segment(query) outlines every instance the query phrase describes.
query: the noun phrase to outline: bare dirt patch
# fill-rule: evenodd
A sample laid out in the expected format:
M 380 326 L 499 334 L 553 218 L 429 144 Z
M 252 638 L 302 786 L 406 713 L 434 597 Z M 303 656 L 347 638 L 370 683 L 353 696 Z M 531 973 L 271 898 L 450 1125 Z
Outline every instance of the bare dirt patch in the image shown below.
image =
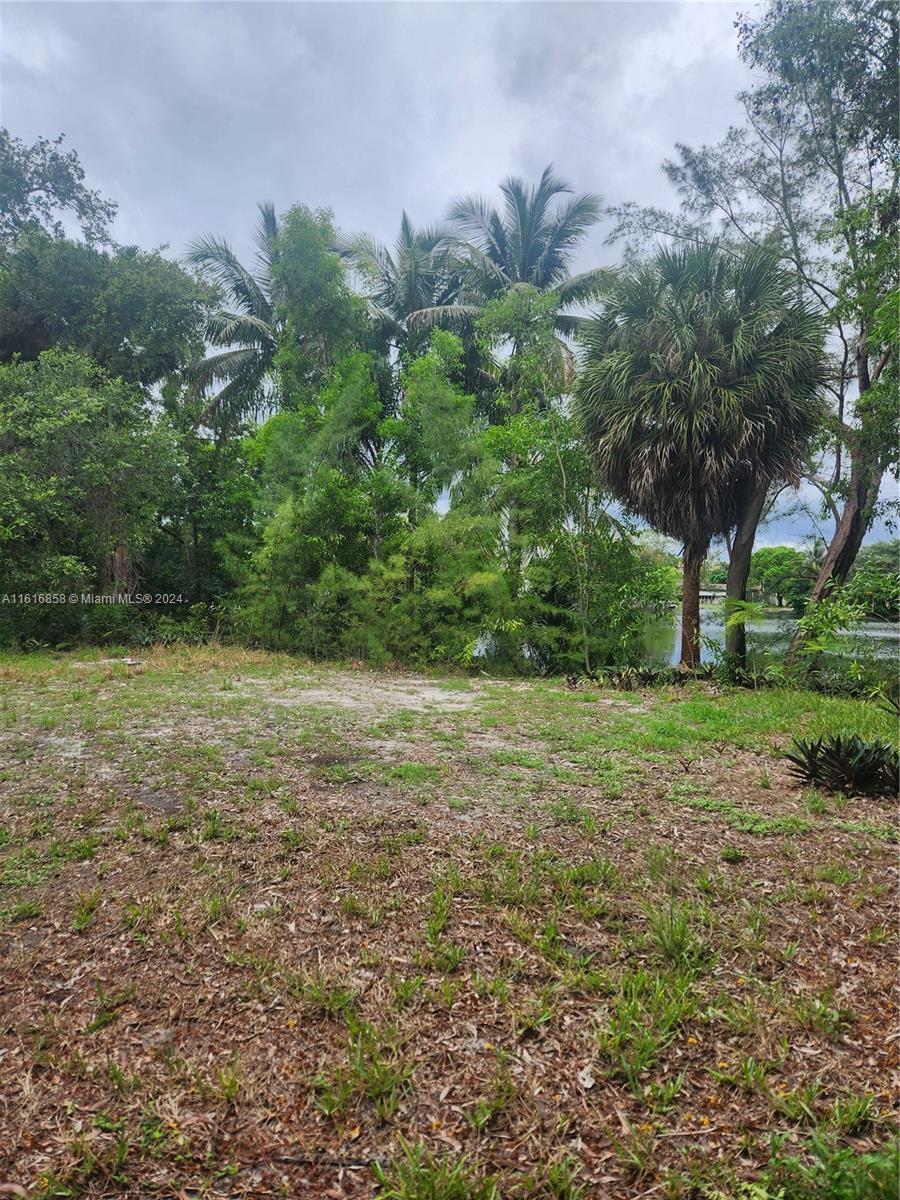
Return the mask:
M 437 712 L 456 712 L 468 708 L 477 697 L 477 688 L 462 690 L 443 688 L 429 680 L 410 676 L 381 676 L 361 672 L 333 674 L 328 685 L 273 691 L 270 679 L 242 678 L 240 685 L 241 693 L 255 698 L 261 694 L 269 703 L 288 706 L 307 706 L 334 705 L 353 710 L 365 716 L 374 718 L 393 711 L 407 709 L 424 709 Z

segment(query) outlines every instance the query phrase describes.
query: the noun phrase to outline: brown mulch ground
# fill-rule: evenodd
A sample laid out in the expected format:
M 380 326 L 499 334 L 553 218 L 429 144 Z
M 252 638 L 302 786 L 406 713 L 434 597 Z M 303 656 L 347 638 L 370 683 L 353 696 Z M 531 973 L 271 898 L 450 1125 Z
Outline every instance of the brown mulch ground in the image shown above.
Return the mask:
M 27 1197 L 369 1197 L 378 1194 L 372 1164 L 390 1165 L 406 1142 L 465 1167 L 473 1179 L 496 1175 L 502 1197 L 609 1197 L 733 1195 L 766 1167 L 773 1130 L 798 1152 L 814 1130 L 862 1153 L 890 1136 L 896 1079 L 895 867 L 891 806 L 873 799 L 838 803 L 795 786 L 774 749 L 786 737 L 781 725 L 754 748 L 705 738 L 691 703 L 737 703 L 703 692 L 572 695 L 562 686 L 328 670 L 246 651 L 157 651 L 132 668 L 79 655 L 0 666 L 0 1183 Z M 677 731 L 640 738 L 641 721 L 667 706 Z M 646 1031 L 656 1040 L 646 1067 L 637 1056 Z M 676 745 L 680 720 L 700 729 Z M 572 1191 L 552 1189 L 569 1172 Z

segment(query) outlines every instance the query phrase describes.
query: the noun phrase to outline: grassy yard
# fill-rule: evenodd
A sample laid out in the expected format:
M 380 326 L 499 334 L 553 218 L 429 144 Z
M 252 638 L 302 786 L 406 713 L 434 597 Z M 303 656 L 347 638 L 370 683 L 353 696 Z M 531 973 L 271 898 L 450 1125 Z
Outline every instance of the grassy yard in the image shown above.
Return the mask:
M 895 813 L 887 802 L 837 799 L 793 784 L 779 754 L 792 735 L 838 728 L 891 738 L 892 719 L 873 705 L 793 691 L 723 691 L 702 683 L 650 692 L 344 670 L 236 649 L 147 650 L 133 667 L 96 651 L 0 658 L 0 1180 L 15 1197 L 381 1197 L 406 1200 L 564 1200 L 637 1197 L 713 1200 L 896 1195 L 885 1149 L 895 1126 Z

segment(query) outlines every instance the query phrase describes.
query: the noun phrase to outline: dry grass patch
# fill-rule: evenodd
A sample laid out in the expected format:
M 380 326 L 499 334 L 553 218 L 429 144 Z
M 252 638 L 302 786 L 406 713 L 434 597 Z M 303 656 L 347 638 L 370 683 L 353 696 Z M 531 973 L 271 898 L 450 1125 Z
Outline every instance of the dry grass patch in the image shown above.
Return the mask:
M 893 813 L 884 802 L 825 798 L 793 786 L 778 754 L 787 734 L 831 720 L 884 735 L 887 718 L 862 702 L 689 688 L 628 696 L 573 693 L 556 684 L 447 680 L 329 668 L 239 649 L 143 651 L 136 666 L 92 655 L 7 657 L 0 665 L 0 949 L 5 993 L 0 1032 L 0 1178 L 38 1197 L 311 1196 L 400 1198 L 744 1197 L 750 1179 L 776 1197 L 778 1172 L 840 1171 L 886 1144 L 892 1127 L 894 974 L 884 932 L 895 927 Z

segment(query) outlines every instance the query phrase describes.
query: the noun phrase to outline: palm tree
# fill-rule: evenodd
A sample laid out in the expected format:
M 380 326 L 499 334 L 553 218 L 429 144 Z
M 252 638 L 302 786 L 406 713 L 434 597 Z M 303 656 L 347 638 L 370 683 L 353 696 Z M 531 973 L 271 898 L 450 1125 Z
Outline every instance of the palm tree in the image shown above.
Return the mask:
M 573 196 L 570 185 L 554 176 L 551 165 L 547 166 L 536 186 L 529 186 L 521 178 L 509 177 L 499 185 L 504 199 L 501 212 L 479 196 L 458 197 L 449 208 L 448 220 L 456 232 L 455 247 L 461 277 L 458 297 L 452 302 L 422 308 L 411 316 L 411 324 L 469 324 L 486 302 L 519 285 L 529 285 L 542 293 L 555 292 L 560 310 L 594 299 L 607 271 L 593 270 L 571 277 L 568 268 L 575 248 L 601 216 L 601 197 L 588 193 Z M 555 323 L 562 338 L 576 334 L 583 318 L 561 310 Z
M 187 264 L 205 271 L 222 290 L 229 307 L 213 313 L 207 321 L 207 339 L 212 345 L 223 349 L 195 364 L 189 373 L 192 384 L 202 391 L 214 391 L 198 420 L 198 424 L 226 424 L 263 411 L 269 404 L 269 387 L 279 335 L 272 270 L 275 259 L 278 220 L 272 203 L 261 203 L 255 239 L 258 250 L 255 274 L 242 265 L 227 242 L 214 236 L 207 236 L 194 241 L 185 257 Z
M 362 281 L 370 315 L 387 340 L 398 348 L 414 354 L 428 337 L 430 325 L 442 324 L 457 328 L 463 340 L 462 372 L 459 382 L 464 389 L 477 395 L 482 406 L 488 412 L 497 385 L 496 368 L 483 346 L 473 339 L 469 322 L 443 318 L 456 311 L 455 302 L 461 288 L 463 266 L 456 252 L 456 243 L 449 226 L 440 224 L 416 228 L 404 210 L 399 233 L 392 251 L 370 235 L 339 236 L 335 247 L 338 253 L 351 264 Z M 440 313 L 441 321 L 419 319 L 423 313 Z
M 682 667 L 693 668 L 699 663 L 699 572 L 712 538 L 750 521 L 755 500 L 775 479 L 796 482 L 803 451 L 819 419 L 818 389 L 822 376 L 823 333 L 818 319 L 795 300 L 791 282 L 768 249 L 755 248 L 741 258 L 709 245 L 659 250 L 649 262 L 618 276 L 608 289 L 602 312 L 591 320 L 584 337 L 584 363 L 575 393 L 582 425 L 599 478 L 629 511 L 683 544 Z
M 459 288 L 459 275 L 449 257 L 451 238 L 449 229 L 441 224 L 415 229 L 405 210 L 402 214 L 400 231 L 392 252 L 381 242 L 365 234 L 338 238 L 337 251 L 350 262 L 363 281 L 371 315 L 385 326 L 391 339 L 397 344 L 404 342 L 409 334 L 407 319 L 413 313 L 423 309 L 449 305 L 454 300 Z

